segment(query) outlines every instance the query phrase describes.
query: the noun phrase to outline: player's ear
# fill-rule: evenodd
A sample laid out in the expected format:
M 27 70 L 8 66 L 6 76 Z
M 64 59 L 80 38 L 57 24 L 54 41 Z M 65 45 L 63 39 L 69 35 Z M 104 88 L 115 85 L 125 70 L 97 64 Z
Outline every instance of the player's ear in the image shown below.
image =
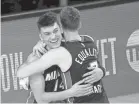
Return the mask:
M 80 21 L 78 29 L 80 29 L 82 27 L 82 23 Z
M 63 29 L 61 25 L 60 30 L 61 28 L 61 33 L 63 33 Z
M 61 33 L 63 33 L 63 30 L 60 18 L 60 14 L 59 13 L 57 17 L 58 21 L 59 22 L 57 22 L 59 26 Z
M 40 40 L 44 41 L 43 40 L 41 33 L 40 35 L 39 33 Z
M 59 23 L 59 27 L 62 34 L 63 32 L 63 30 L 62 25 L 63 24 Z

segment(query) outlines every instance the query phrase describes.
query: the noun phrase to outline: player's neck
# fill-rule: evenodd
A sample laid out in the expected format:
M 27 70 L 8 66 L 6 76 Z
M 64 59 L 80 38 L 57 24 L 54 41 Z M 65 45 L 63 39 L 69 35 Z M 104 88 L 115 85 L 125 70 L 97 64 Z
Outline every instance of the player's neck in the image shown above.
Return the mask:
M 50 47 L 47 45 L 46 48 L 48 51 L 54 48 Z
M 81 41 L 81 38 L 78 32 L 79 31 L 65 31 L 64 34 L 65 40 L 68 41 Z
M 48 51 L 52 49 L 48 46 L 46 46 L 46 48 Z

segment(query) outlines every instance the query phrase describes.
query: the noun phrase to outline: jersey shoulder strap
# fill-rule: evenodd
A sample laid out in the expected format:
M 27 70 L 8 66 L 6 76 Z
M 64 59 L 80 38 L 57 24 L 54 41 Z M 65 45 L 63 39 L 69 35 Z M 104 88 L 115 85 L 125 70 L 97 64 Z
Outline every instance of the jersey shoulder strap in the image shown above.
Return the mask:
M 94 40 L 91 36 L 87 35 L 80 35 L 83 41 L 90 41 L 94 42 Z

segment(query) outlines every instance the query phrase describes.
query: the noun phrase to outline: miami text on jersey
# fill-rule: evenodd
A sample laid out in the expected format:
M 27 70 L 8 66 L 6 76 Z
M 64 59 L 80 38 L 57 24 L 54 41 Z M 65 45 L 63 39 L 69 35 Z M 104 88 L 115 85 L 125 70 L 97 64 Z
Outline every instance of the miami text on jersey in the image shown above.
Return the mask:
M 45 81 L 48 81 L 56 79 L 60 76 L 60 73 L 55 70 L 56 71 L 53 71 L 47 74 L 46 75 Z

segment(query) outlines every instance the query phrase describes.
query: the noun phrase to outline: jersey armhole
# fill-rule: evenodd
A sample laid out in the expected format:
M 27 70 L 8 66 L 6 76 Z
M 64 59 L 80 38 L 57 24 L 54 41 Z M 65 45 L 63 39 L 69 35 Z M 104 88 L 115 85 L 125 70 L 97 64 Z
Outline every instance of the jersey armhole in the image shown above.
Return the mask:
M 87 35 L 79 35 L 83 37 L 87 37 L 90 38 L 94 43 L 94 40 L 91 36 Z

